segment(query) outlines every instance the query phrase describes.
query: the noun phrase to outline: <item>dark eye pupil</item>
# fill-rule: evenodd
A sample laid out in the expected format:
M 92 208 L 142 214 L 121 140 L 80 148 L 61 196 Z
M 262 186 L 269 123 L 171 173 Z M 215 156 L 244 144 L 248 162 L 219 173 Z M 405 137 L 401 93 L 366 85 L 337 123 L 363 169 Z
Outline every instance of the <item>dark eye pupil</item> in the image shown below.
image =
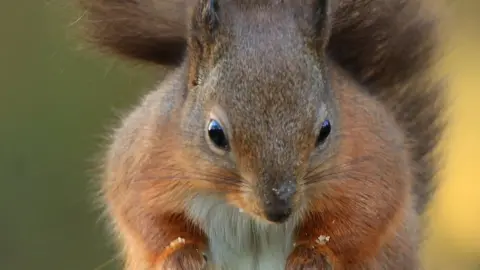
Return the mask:
M 325 120 L 322 124 L 322 126 L 319 133 L 316 144 L 317 146 L 325 142 L 331 131 L 331 125 L 329 120 Z
M 208 126 L 208 135 L 213 144 L 219 148 L 226 150 L 228 149 L 228 141 L 222 128 L 218 121 L 214 120 L 211 120 Z

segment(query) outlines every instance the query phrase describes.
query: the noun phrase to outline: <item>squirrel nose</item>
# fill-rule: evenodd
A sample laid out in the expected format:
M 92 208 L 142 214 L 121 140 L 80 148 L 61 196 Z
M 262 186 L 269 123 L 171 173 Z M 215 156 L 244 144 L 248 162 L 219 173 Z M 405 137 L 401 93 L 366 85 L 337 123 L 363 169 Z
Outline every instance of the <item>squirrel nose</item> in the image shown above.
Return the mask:
M 264 205 L 264 209 L 265 217 L 270 221 L 276 223 L 282 223 L 286 221 L 290 216 L 292 212 L 292 199 L 296 191 L 296 186 L 293 181 L 289 181 L 284 183 L 278 188 L 272 188 L 271 192 L 267 198 Z
M 265 215 L 267 219 L 268 220 L 275 223 L 282 223 L 286 221 L 290 216 L 292 212 L 292 209 L 289 203 L 285 203 L 279 204 L 275 203 L 265 207 Z

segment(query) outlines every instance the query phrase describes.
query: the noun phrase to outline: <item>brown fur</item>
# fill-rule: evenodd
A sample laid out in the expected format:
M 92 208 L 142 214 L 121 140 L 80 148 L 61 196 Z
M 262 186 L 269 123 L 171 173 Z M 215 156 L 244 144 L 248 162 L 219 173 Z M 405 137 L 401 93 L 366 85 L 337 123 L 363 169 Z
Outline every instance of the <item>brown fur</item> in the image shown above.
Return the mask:
M 333 29 L 328 48 L 330 56 L 345 69 L 351 73 L 353 77 L 366 86 L 367 91 L 379 97 L 395 112 L 398 120 L 415 143 L 412 151 L 413 157 L 418 164 L 417 179 L 414 189 L 418 197 L 416 209 L 422 213 L 434 191 L 433 179 L 437 170 L 435 157 L 430 156 L 438 143 L 443 125 L 439 114 L 443 105 L 443 85 L 430 81 L 425 77 L 435 58 L 438 41 L 438 19 L 435 13 L 430 11 L 423 0 L 337 0 L 333 24 Z M 164 65 L 179 65 L 184 58 L 187 46 L 187 8 L 192 6 L 195 0 L 79 0 L 86 13 L 84 23 L 90 40 L 101 47 L 123 55 Z
M 332 75 L 334 79 L 333 86 L 338 95 L 342 120 L 342 145 L 338 148 L 334 164 L 350 164 L 348 170 L 341 170 L 340 175 L 333 177 L 310 191 L 317 200 L 313 205 L 307 218 L 298 229 L 297 244 L 299 250 L 314 246 L 323 254 L 329 254 L 334 269 L 418 269 L 418 235 L 407 230 L 416 231 L 419 227 L 418 221 L 408 216 L 415 215 L 410 189 L 415 180 L 412 176 L 406 143 L 400 129 L 386 111 L 374 100 L 358 92 L 362 90 L 341 73 Z M 323 246 L 315 245 L 318 236 L 328 236 L 331 240 Z M 381 252 L 391 252 L 390 256 L 382 257 Z M 361 162 L 351 162 L 362 158 L 366 160 Z M 298 256 L 291 259 L 299 260 Z
M 126 118 L 114 136 L 106 161 L 104 195 L 108 213 L 125 249 L 127 269 L 132 270 L 169 265 L 176 269 L 199 269 L 205 262 L 201 254 L 208 246 L 208 237 L 187 214 L 188 203 L 198 194 L 215 194 L 261 221 L 265 220 L 263 194 L 294 178 L 298 189 L 291 201 L 299 221 L 297 225 L 296 247 L 287 261 L 287 269 L 300 269 L 309 265 L 324 269 L 329 265 L 336 269 L 418 269 L 419 217 L 431 197 L 433 177 L 438 163 L 432 154 L 443 131 L 440 116 L 443 103 L 443 86 L 429 79 L 428 72 L 433 62 L 436 46 L 436 20 L 422 6 L 421 0 L 341 0 L 324 9 L 324 16 L 315 15 L 313 10 L 322 8 L 322 1 L 304 0 L 219 0 L 219 10 L 211 9 L 205 1 L 185 7 L 183 1 L 83 0 L 89 14 L 88 21 L 93 23 L 93 36 L 97 43 L 124 55 L 168 65 L 180 65 L 170 77 Z M 205 120 L 212 108 L 218 105 L 225 112 L 234 158 L 219 157 L 211 153 L 204 136 Z M 321 151 L 314 147 L 319 106 L 323 106 L 334 127 L 328 146 Z M 164 257 L 168 245 L 178 237 L 186 238 L 185 248 L 170 256 Z M 330 242 L 319 245 L 316 241 L 319 236 L 330 236 Z

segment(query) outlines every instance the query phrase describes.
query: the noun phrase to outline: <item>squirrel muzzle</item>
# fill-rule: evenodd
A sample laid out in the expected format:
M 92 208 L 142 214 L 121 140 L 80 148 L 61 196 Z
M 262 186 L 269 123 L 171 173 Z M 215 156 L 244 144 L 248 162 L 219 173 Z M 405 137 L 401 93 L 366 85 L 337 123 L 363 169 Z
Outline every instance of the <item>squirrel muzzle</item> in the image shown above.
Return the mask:
M 282 223 L 286 221 L 291 215 L 293 210 L 294 195 L 296 194 L 296 184 L 294 180 L 281 180 L 281 183 L 275 183 L 272 185 L 267 184 L 264 192 L 263 197 L 262 205 L 265 217 L 268 221 L 276 223 Z

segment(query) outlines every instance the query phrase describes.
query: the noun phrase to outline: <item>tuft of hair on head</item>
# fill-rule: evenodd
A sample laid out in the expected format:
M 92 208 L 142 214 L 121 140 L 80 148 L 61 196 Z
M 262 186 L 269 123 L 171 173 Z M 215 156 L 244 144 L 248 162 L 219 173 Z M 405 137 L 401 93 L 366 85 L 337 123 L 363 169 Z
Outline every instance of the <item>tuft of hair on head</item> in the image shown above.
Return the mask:
M 218 1 L 219 0 L 201 0 L 189 10 L 193 13 L 191 13 L 190 20 L 187 25 L 187 50 L 186 54 L 188 58 L 189 71 L 188 78 L 188 85 L 190 88 L 196 86 L 202 82 L 204 73 L 202 73 L 205 69 L 205 65 L 208 65 L 208 57 L 213 53 L 213 49 L 216 33 L 220 23 L 220 20 L 218 12 L 220 7 Z
M 203 5 L 203 9 L 201 15 L 202 20 L 203 18 L 203 24 L 205 25 L 206 29 L 209 34 L 212 34 L 218 25 L 219 21 L 219 19 L 217 13 L 219 8 L 218 1 L 216 0 L 205 0 Z
M 330 39 L 330 36 L 332 32 L 332 26 L 334 13 L 338 2 L 337 0 L 299 0 L 290 2 L 293 7 L 294 13 L 297 18 L 300 18 L 299 23 L 301 28 L 307 31 L 306 35 L 312 38 L 312 46 L 320 52 L 324 53 Z

